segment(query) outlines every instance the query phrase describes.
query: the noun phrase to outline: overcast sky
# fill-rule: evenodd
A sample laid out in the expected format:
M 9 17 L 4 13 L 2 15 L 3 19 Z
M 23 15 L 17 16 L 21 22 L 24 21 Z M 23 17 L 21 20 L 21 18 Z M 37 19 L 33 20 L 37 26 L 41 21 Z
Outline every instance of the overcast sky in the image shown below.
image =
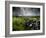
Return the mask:
M 12 7 L 13 15 L 14 16 L 40 16 L 40 8 L 32 8 L 20 7 Z

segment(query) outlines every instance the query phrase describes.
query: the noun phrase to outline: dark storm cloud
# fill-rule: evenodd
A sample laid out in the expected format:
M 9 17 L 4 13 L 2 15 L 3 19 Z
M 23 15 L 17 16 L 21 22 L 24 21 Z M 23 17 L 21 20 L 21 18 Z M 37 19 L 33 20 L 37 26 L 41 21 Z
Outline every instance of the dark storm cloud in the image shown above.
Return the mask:
M 40 16 L 40 8 L 28 8 L 24 7 L 26 8 L 22 7 L 13 7 L 13 16 Z
M 18 16 L 20 12 L 20 8 L 18 7 L 13 7 L 13 13 L 14 17 L 16 14 Z

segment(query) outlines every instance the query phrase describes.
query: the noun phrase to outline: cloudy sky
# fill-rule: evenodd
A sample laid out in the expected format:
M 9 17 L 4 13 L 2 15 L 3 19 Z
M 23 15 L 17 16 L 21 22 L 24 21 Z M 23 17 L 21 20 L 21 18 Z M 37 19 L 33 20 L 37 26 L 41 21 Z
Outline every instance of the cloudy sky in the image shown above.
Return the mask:
M 40 8 L 33 8 L 21 7 L 12 7 L 13 15 L 14 16 L 40 16 Z

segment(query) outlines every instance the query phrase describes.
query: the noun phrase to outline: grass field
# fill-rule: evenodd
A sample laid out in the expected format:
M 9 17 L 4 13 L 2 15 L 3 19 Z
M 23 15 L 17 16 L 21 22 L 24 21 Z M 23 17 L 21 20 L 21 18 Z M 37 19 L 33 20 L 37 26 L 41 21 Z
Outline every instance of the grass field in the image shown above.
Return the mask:
M 13 29 L 11 30 L 15 31 L 19 31 L 28 30 L 38 30 L 40 29 L 40 22 L 39 24 L 40 20 L 40 16 L 13 16 L 12 19 L 12 25 Z M 36 26 L 37 26 L 37 27 L 36 28 Z M 37 29 L 37 28 L 38 28 L 39 29 Z

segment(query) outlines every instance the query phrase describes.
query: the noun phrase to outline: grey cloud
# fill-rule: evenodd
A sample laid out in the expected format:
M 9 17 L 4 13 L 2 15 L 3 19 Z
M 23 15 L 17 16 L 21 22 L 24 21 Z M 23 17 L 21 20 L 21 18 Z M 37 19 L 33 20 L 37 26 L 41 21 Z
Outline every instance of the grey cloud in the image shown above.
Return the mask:
M 13 7 L 13 16 L 40 16 L 40 8 L 28 8 L 24 7 L 26 8 L 22 7 Z

